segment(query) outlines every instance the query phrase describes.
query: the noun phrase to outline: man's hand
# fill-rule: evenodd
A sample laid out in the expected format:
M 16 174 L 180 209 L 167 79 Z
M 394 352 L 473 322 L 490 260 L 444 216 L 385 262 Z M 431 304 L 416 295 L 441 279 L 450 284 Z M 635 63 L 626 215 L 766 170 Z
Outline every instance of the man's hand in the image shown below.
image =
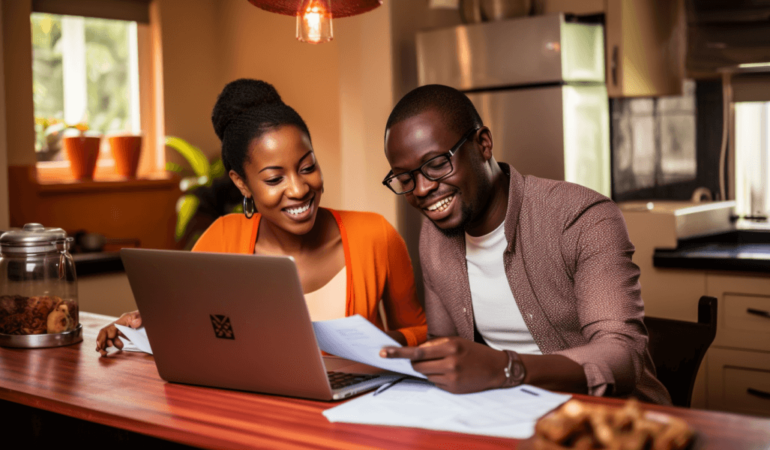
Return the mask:
M 500 387 L 505 380 L 504 368 L 508 365 L 508 357 L 506 353 L 459 337 L 442 337 L 427 342 L 417 347 L 384 347 L 380 352 L 380 357 L 391 358 L 406 358 L 410 360 L 414 369 L 427 376 L 429 380 L 442 389 L 454 393 L 471 393 Z
M 103 356 L 107 356 L 106 348 L 113 346 L 119 349 L 122 349 L 124 345 L 120 339 L 121 336 L 126 337 L 114 326 L 117 324 L 131 327 L 135 329 L 141 327 L 142 323 L 141 317 L 139 311 L 135 311 L 122 314 L 120 318 L 113 323 L 101 329 L 97 337 L 97 341 L 96 350 Z

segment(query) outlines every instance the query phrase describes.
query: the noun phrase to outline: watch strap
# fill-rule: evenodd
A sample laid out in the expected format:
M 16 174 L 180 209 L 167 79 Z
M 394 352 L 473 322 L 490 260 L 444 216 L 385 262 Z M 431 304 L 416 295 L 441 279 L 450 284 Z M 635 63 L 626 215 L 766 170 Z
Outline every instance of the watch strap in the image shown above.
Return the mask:
M 505 380 L 503 383 L 502 388 L 507 388 L 517 386 L 523 383 L 526 376 L 526 369 L 518 353 L 510 350 L 504 350 L 508 357 L 508 365 L 504 368 Z

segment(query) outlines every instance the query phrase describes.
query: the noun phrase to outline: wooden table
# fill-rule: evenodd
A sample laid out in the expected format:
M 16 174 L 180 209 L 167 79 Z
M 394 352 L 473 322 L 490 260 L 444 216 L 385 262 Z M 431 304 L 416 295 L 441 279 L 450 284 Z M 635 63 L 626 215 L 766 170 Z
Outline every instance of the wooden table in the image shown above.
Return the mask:
M 516 440 L 417 429 L 329 423 L 320 412 L 336 404 L 167 383 L 159 378 L 152 356 L 138 353 L 119 352 L 102 359 L 95 350 L 95 337 L 99 329 L 114 318 L 82 312 L 81 321 L 84 327 L 84 342 L 70 347 L 30 350 L 0 348 L 0 398 L 6 406 L 15 406 L 70 420 L 66 416 L 90 423 L 193 446 L 212 448 L 326 448 L 343 449 L 366 448 L 467 448 L 480 449 L 517 448 Z M 770 420 L 738 415 L 649 405 L 649 409 L 683 417 L 699 432 L 698 449 L 770 449 Z M 619 400 L 576 396 L 586 401 L 618 405 Z M 6 437 L 14 431 L 0 423 Z M 84 439 L 85 432 L 69 439 Z M 11 414 L 5 407 L 0 416 Z

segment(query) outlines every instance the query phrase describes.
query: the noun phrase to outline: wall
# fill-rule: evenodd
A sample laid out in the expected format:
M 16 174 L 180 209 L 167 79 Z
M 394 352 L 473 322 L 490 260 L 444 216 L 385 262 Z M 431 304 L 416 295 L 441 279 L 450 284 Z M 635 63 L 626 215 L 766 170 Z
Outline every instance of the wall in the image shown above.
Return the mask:
M 9 212 L 8 178 L 7 161 L 7 153 L 8 149 L 7 140 L 6 127 L 5 92 L 3 67 L 4 67 L 3 61 L 0 57 L 0 230 L 4 230 L 8 228 L 10 223 Z M 2 21 L 2 7 L 0 7 L 0 48 L 3 48 Z
M 35 164 L 34 144 L 35 140 L 34 131 L 34 111 L 32 95 L 32 68 L 31 59 L 32 49 L 30 24 L 31 0 L 2 0 L 2 27 L 5 100 L 5 109 L 14 113 L 6 116 L 7 156 L 7 162 L 9 166 L 26 166 Z
M 397 197 L 380 183 L 390 169 L 384 154 L 383 141 L 384 127 L 393 105 L 393 73 L 389 35 L 391 28 L 390 11 L 385 5 L 375 10 L 360 16 L 338 20 L 335 30 L 339 44 L 341 131 L 342 187 L 342 199 L 345 209 L 375 211 L 383 215 L 393 226 L 397 225 Z
M 218 31 L 215 19 L 218 13 L 220 1 L 212 0 L 154 0 L 160 27 L 162 62 L 163 114 L 165 134 L 181 137 L 202 150 L 211 157 L 219 155 L 219 142 L 213 130 L 210 118 L 212 109 L 222 84 L 221 59 L 218 44 Z M 184 164 L 182 159 L 173 151 L 166 150 L 166 157 L 171 161 Z

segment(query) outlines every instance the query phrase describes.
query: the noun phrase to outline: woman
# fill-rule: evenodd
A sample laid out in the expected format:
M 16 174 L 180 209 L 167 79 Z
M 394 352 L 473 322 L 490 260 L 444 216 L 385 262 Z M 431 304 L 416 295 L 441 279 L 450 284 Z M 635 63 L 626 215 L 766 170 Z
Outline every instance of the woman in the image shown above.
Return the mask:
M 210 226 L 197 242 L 192 251 L 219 252 L 293 256 L 312 320 L 326 320 L 360 314 L 382 329 L 386 325 L 380 316 L 379 301 L 383 302 L 389 335 L 403 345 L 416 345 L 425 341 L 427 329 L 424 312 L 416 297 L 412 267 L 404 242 L 392 226 L 379 214 L 360 212 L 336 211 L 319 207 L 323 190 L 323 181 L 306 124 L 294 110 L 283 102 L 273 86 L 263 81 L 242 79 L 227 84 L 213 108 L 212 121 L 216 132 L 222 143 L 222 157 L 230 177 L 244 197 L 244 214 L 232 214 L 221 217 Z M 108 346 L 123 347 L 118 330 L 112 324 L 99 332 L 96 349 L 104 356 Z M 142 325 L 139 311 L 123 314 L 116 323 L 134 327 Z

